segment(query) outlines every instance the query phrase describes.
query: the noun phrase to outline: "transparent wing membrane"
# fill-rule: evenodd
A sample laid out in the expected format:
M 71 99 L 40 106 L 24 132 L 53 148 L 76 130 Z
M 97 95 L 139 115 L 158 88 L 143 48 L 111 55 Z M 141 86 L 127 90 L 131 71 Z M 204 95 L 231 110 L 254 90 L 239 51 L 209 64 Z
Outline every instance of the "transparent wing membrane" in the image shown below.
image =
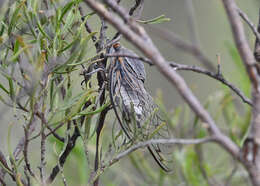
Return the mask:
M 112 102 L 117 119 L 122 129 L 128 138 L 128 139 L 133 140 L 145 141 L 151 139 L 163 138 L 163 139 L 171 137 L 166 123 L 163 121 L 158 112 L 158 108 L 150 95 L 146 90 L 144 86 L 145 76 L 146 76 L 143 63 L 138 60 L 126 57 L 113 57 L 111 59 L 109 75 L 110 79 L 109 85 L 111 102 Z M 162 169 L 168 172 L 171 171 L 171 164 L 170 159 L 172 151 L 170 145 L 160 144 L 151 144 L 148 148 L 153 157 Z M 117 43 L 112 51 L 115 53 L 137 56 L 133 52 L 121 46 Z

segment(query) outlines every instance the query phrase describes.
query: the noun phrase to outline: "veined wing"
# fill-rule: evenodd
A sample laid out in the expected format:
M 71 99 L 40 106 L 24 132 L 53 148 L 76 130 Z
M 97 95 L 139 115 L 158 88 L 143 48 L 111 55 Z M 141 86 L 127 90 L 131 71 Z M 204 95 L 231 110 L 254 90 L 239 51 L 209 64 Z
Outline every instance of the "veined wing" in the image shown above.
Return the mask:
M 152 98 L 146 90 L 144 86 L 145 74 L 143 63 L 140 61 L 125 57 L 115 57 L 111 59 L 109 76 L 110 74 L 110 81 L 109 85 L 111 102 L 112 102 L 116 116 L 120 125 L 124 132 L 130 140 L 146 140 L 158 138 L 169 138 L 169 134 L 167 126 L 160 117 L 158 113 L 158 109 L 154 102 Z M 168 172 L 171 171 L 166 164 L 166 161 L 164 157 L 166 151 L 167 151 L 167 155 L 171 153 L 168 149 L 167 145 L 151 144 L 148 148 L 153 157 L 162 169 Z M 121 53 L 119 54 L 136 55 L 129 50 L 117 45 L 118 46 L 114 46 L 116 52 Z

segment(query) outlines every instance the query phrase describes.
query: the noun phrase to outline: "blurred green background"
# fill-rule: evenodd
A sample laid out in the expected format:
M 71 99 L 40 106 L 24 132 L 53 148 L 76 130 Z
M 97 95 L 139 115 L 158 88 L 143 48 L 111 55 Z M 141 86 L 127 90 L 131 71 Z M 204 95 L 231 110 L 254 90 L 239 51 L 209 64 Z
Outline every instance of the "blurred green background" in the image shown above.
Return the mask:
M 176 164 L 175 172 L 170 175 L 164 175 L 155 164 L 147 152 L 140 150 L 123 159 L 108 169 L 101 177 L 100 185 L 209 185 L 209 183 L 200 171 L 199 159 L 196 153 L 198 149 L 193 146 L 188 146 L 184 148 L 176 146 L 174 157 Z M 224 77 L 242 90 L 250 98 L 250 91 L 247 85 L 241 81 L 246 81 L 245 73 L 241 71 L 241 63 L 234 47 L 232 35 L 228 21 L 221 1 L 217 0 L 193 0 L 195 15 L 196 27 L 201 48 L 211 61 L 215 62 L 214 66 L 217 66 L 217 54 L 221 55 L 221 69 Z M 203 104 L 207 105 L 209 110 L 217 121 L 227 121 L 231 120 L 235 117 L 242 117 L 246 121 L 238 119 L 245 129 L 248 106 L 240 104 L 242 101 L 234 95 L 235 103 L 228 102 L 228 104 L 220 106 L 228 96 L 227 90 L 218 82 L 205 76 L 191 72 L 180 72 L 188 84 Z M 183 101 L 174 87 L 153 67 L 146 65 L 147 77 L 146 86 L 150 93 L 161 102 L 174 122 L 182 127 L 175 131 L 177 137 L 189 137 L 189 131 L 192 130 L 191 124 L 195 124 L 195 118 Z M 144 10 L 141 19 L 145 20 L 153 18 L 163 14 L 172 20 L 171 21 L 155 25 L 154 26 L 166 29 L 176 33 L 186 41 L 191 41 L 187 9 L 186 0 L 145 0 Z M 224 183 L 227 178 L 234 169 L 234 164 L 238 168 L 230 185 L 248 185 L 248 176 L 244 170 L 238 165 L 232 159 L 227 153 L 218 146 L 213 144 L 203 145 L 203 149 L 205 161 L 203 165 L 211 183 Z M 89 177 L 93 164 L 93 159 L 90 158 L 90 166 L 84 156 L 81 142 L 79 142 L 72 154 L 67 160 L 64 170 L 69 185 L 85 185 Z M 7 129 L 11 122 L 15 125 L 12 130 L 12 147 L 14 147 L 23 134 L 23 114 L 8 107 L 0 103 L 0 147 L 7 155 Z M 201 65 L 196 59 L 188 54 L 170 45 L 170 44 L 154 35 L 148 31 L 156 45 L 167 60 L 190 65 Z M 260 4 L 259 0 L 236 0 L 239 6 L 255 24 L 257 23 Z M 53 151 L 53 144 L 50 144 L 47 149 L 48 158 L 47 165 L 48 168 L 46 172 L 50 172 L 54 162 L 56 162 L 57 157 Z M 30 149 L 30 155 L 34 161 L 31 165 L 37 165 L 39 158 L 39 141 L 35 141 Z M 73 94 L 77 95 L 76 91 L 81 91 L 80 82 L 83 78 L 78 75 L 81 71 L 76 71 L 72 81 L 75 88 Z M 238 123 L 234 122 L 227 126 L 223 124 L 220 128 L 232 137 L 232 131 L 237 127 Z M 109 139 L 111 134 L 112 112 L 108 112 L 110 113 L 105 132 L 104 139 Z M 89 19 L 89 23 L 96 32 L 101 24 L 96 15 Z M 253 49 L 255 37 L 245 24 L 245 28 L 249 41 L 250 45 Z M 89 144 L 89 151 L 92 158 L 94 153 L 95 146 L 94 137 Z M 135 2 L 132 0 L 122 0 L 122 5 L 128 8 Z M 135 51 L 140 54 L 133 46 L 123 39 L 121 43 L 125 46 Z M 223 116 L 219 110 L 226 106 L 232 111 L 227 111 L 227 116 Z M 108 35 L 112 36 L 116 31 L 109 26 Z M 53 185 L 63 185 L 59 176 Z M 89 56 L 95 55 L 95 50 L 91 47 Z M 232 138 L 239 144 L 241 141 L 237 142 L 236 136 Z M 176 114 L 179 108 L 181 114 Z M 59 2 L 69 2 L 60 0 Z M 57 149 L 59 149 L 59 144 L 57 144 Z M 32 166 L 35 170 L 38 168 Z

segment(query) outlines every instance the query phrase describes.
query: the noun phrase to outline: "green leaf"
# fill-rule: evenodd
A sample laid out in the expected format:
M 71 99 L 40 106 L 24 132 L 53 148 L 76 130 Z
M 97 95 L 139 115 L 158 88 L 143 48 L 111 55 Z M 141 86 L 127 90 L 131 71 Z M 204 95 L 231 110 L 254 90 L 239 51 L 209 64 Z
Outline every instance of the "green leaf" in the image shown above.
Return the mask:
M 29 47 L 27 44 L 26 46 L 22 48 L 18 51 L 15 53 L 14 54 L 10 59 L 10 61 L 15 62 L 21 53 L 27 50 Z
M 94 111 L 91 111 L 89 110 L 93 108 L 89 107 L 89 109 L 86 109 L 82 111 L 79 113 L 77 114 L 82 115 L 92 115 L 102 112 L 106 107 L 110 105 L 110 103 L 107 103 L 103 105 Z
M 63 26 L 62 33 L 64 33 L 70 28 L 72 24 L 74 19 L 75 19 L 75 9 L 74 9 L 70 10 L 70 11 L 66 18 L 64 28 Z
M 14 99 L 15 94 L 14 91 L 15 93 L 12 79 L 8 77 L 7 80 L 8 78 L 9 87 L 9 91 L 11 99 Z
M 0 95 L 0 101 L 2 101 L 2 103 L 7 104 L 7 103 L 4 98 Z
M 81 50 L 79 55 L 77 59 L 77 61 L 78 61 L 82 60 L 84 56 L 85 56 L 87 52 L 85 51 L 87 51 L 88 43 L 92 37 L 93 36 L 98 32 L 93 32 L 91 33 L 81 40 L 80 44 Z
M 68 11 L 72 9 L 71 8 L 75 3 L 76 2 L 72 1 L 68 3 L 62 8 L 60 18 L 59 16 L 59 21 L 62 21 L 63 18 Z
M 9 91 L 1 84 L 0 85 L 0 89 L 1 89 L 9 95 Z
M 11 19 L 8 29 L 8 35 L 10 35 L 13 31 L 13 29 L 18 22 L 19 18 L 20 18 L 19 13 L 20 10 L 23 5 L 24 7 L 24 5 L 26 1 L 21 1 L 21 2 L 16 8 L 11 18 Z
M 161 169 L 160 170 L 159 177 L 158 182 L 159 180 L 158 186 L 163 186 L 164 184 L 165 186 L 164 181 L 166 177 L 166 176 L 165 172 Z
M 79 34 L 76 38 L 75 36 L 75 39 L 70 43 L 58 51 L 58 55 L 59 55 L 63 52 L 70 48 L 79 41 Z
M 84 140 L 88 139 L 90 135 L 90 131 L 92 118 L 90 115 L 89 117 L 85 117 L 84 126 Z
M 202 178 L 202 176 L 199 167 L 199 160 L 197 154 L 195 153 L 193 148 L 187 148 L 187 150 L 185 153 L 184 170 L 185 176 L 190 185 L 197 186 L 202 186 L 207 184 L 205 182 Z
M 72 108 L 70 114 L 70 115 L 74 115 L 79 112 L 82 107 L 86 102 L 87 101 L 93 96 L 95 95 L 92 93 L 97 93 L 96 90 L 92 89 L 90 89 L 84 93 L 77 102 Z
M 53 41 L 52 40 L 44 30 L 39 20 L 37 18 L 37 25 L 40 32 L 42 33 L 44 37 L 48 38 L 49 41 Z
M 158 24 L 171 21 L 171 19 L 166 17 L 165 15 L 161 15 L 159 16 L 149 20 L 137 20 L 137 22 L 145 24 Z

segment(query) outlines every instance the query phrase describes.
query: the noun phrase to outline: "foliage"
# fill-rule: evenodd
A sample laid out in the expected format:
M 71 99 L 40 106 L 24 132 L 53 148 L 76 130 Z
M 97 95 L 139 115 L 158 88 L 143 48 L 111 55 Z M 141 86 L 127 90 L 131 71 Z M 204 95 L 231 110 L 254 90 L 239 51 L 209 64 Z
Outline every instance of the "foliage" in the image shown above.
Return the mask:
M 90 33 L 85 30 L 85 23 L 93 18 L 96 14 L 86 9 L 83 17 L 80 13 L 79 8 L 82 4 L 81 0 L 63 1 L 50 1 L 47 9 L 44 1 L 30 0 L 7 1 L 1 6 L 0 43 L 0 100 L 3 108 L 11 108 L 14 115 L 21 112 L 20 121 L 16 123 L 1 124 L 1 129 L 8 131 L 7 144 L 9 157 L 6 156 L 7 166 L 1 161 L 1 167 L 12 175 L 17 185 L 23 185 L 26 175 L 30 175 L 33 184 L 38 185 L 41 179 L 46 180 L 56 163 L 62 172 L 53 184 L 61 186 L 64 179 L 71 185 L 83 185 L 92 183 L 100 174 L 101 183 L 108 185 L 195 185 L 208 185 L 212 183 L 225 183 L 233 175 L 231 182 L 234 185 L 243 185 L 246 178 L 244 169 L 240 167 L 227 156 L 224 150 L 214 144 L 192 145 L 183 146 L 179 145 L 174 146 L 172 157 L 175 165 L 174 174 L 166 174 L 153 164 L 149 154 L 143 149 L 133 153 L 119 161 L 111 162 L 118 154 L 132 146 L 136 141 L 122 144 L 123 134 L 115 124 L 115 117 L 110 111 L 101 134 L 100 149 L 102 146 L 101 161 L 97 174 L 93 174 L 96 142 L 96 130 L 101 113 L 111 105 L 106 93 L 105 103 L 101 104 L 99 100 L 101 93 L 95 73 L 89 80 L 83 79 L 87 76 L 79 76 L 97 60 L 101 51 L 95 54 L 95 44 L 99 41 L 93 42 L 93 37 L 100 36 L 100 31 L 96 30 Z M 204 105 L 224 130 L 236 144 L 241 145 L 250 121 L 250 109 L 239 101 L 227 88 L 221 86 L 218 91 L 209 96 Z M 197 117 L 192 114 L 187 106 L 180 106 L 171 112 L 165 107 L 162 96 L 159 94 L 156 99 L 162 115 L 166 120 L 175 138 L 202 138 L 208 135 L 205 125 L 201 124 Z M 232 72 L 234 77 L 240 77 L 241 89 L 249 95 L 249 81 L 241 76 L 241 65 L 238 61 L 238 54 L 232 45 L 226 45 L 237 68 Z M 65 151 L 76 130 L 79 130 L 79 137 L 63 168 L 58 160 Z M 29 150 L 24 146 L 15 150 L 12 135 L 19 132 L 25 134 L 25 144 L 30 145 Z M 150 20 L 138 22 L 145 24 L 157 24 L 170 20 L 163 15 Z M 49 129 L 54 130 L 63 140 L 57 139 Z M 43 138 L 47 138 L 45 146 L 39 142 Z M 33 174 L 29 170 L 28 161 L 32 170 Z M 33 142 L 37 144 L 31 146 Z

